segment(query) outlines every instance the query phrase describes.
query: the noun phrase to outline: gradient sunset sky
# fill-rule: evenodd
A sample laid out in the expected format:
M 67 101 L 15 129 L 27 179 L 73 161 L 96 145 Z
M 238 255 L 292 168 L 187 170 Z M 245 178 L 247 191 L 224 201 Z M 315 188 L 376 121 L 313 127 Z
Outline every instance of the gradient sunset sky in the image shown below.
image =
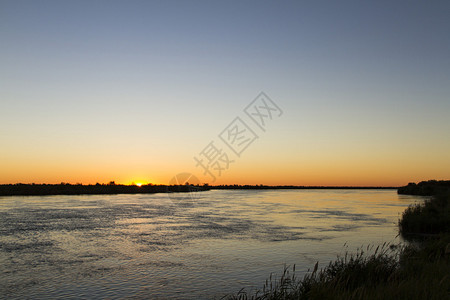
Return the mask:
M 397 186 L 413 181 L 450 178 L 450 1 L 15 1 L 2 1 L 0 6 L 0 183 L 90 183 L 115 181 L 121 183 L 135 182 L 164 184 L 181 171 L 193 173 L 202 183 L 225 184 Z M 218 136 L 238 116 L 259 136 L 238 158 Z M 211 141 L 234 161 L 213 183 L 194 160 Z M 244 114 L 244 109 L 263 90 L 283 112 L 272 119 L 264 132 Z

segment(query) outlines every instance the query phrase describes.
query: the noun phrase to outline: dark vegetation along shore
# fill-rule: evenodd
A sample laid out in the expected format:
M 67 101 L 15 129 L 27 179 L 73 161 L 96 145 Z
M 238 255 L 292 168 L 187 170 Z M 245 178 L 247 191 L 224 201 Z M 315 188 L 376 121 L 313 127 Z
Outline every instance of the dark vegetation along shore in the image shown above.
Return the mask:
M 192 192 L 205 191 L 213 189 L 222 190 L 233 190 L 278 189 L 396 189 L 393 187 L 348 187 L 330 186 L 326 187 L 320 186 L 278 186 L 256 185 L 225 185 L 211 186 L 207 184 L 201 185 L 192 185 L 188 184 L 180 185 L 156 185 L 150 184 L 138 186 L 136 185 L 129 185 L 117 184 L 113 181 L 107 184 L 100 184 L 90 185 L 63 183 L 57 184 L 8 184 L 0 185 L 0 196 L 23 196 L 62 195 L 80 195 L 85 194 L 89 195 L 98 194 L 136 194 L 176 192 Z
M 235 294 L 226 296 L 223 299 L 259 299 L 406 299 L 410 300 L 417 299 L 450 299 L 450 192 L 438 188 L 433 190 L 432 197 L 424 202 L 412 205 L 404 211 L 398 224 L 400 233 L 409 243 L 405 245 L 389 245 L 385 244 L 375 247 L 369 246 L 365 249 L 361 249 L 355 254 L 346 254 L 329 263 L 325 268 L 319 270 L 317 263 L 313 269 L 302 278 L 295 277 L 295 266 L 285 268 L 283 275 L 277 279 L 270 277 L 264 285 L 262 290 L 249 292 L 244 289 Z M 405 194 L 409 191 L 416 196 L 416 190 L 412 189 L 413 184 L 409 184 L 407 189 L 402 189 L 400 193 Z M 419 183 L 416 187 L 421 190 L 425 183 Z M 431 181 L 431 185 L 436 186 L 435 181 Z M 449 182 L 440 181 L 446 186 Z
M 85 185 L 64 183 L 58 184 L 12 184 L 0 185 L 0 196 L 23 196 L 46 195 L 79 195 L 86 194 L 90 195 L 97 194 L 138 194 L 153 193 L 182 192 L 203 191 L 211 189 L 207 186 L 179 185 L 153 185 L 151 184 L 138 186 L 136 185 L 128 185 L 116 184 L 112 182 L 106 184 Z
M 450 180 L 445 181 L 443 180 L 439 181 L 435 180 L 431 180 L 427 181 L 423 181 L 417 184 L 415 183 L 410 183 L 406 186 L 398 188 L 398 194 L 404 194 L 415 195 L 428 196 L 447 193 L 450 192 Z
M 240 190 L 263 189 L 332 189 L 330 190 L 337 189 L 397 189 L 397 187 L 390 187 L 368 186 L 359 187 L 357 186 L 304 186 L 282 185 L 273 186 L 267 185 L 238 185 L 222 185 L 210 186 L 211 189 L 222 190 Z

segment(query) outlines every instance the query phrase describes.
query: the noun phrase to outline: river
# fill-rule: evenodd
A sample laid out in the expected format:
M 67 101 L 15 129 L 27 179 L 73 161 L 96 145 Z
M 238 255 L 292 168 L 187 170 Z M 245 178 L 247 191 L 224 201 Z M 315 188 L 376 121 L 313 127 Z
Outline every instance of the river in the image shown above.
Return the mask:
M 193 194 L 155 194 L 64 196 L 0 197 L 0 297 L 11 299 L 31 298 L 35 299 L 54 298 L 76 299 L 85 298 L 110 299 L 128 298 L 175 299 L 218 299 L 228 293 L 235 293 L 244 287 L 248 289 L 260 288 L 271 273 L 281 274 L 285 265 L 295 265 L 300 277 L 318 261 L 321 267 L 346 251 L 355 252 L 358 247 L 387 243 L 399 243 L 397 222 L 403 211 L 409 204 L 421 201 L 422 197 L 398 195 L 395 190 L 213 190 Z

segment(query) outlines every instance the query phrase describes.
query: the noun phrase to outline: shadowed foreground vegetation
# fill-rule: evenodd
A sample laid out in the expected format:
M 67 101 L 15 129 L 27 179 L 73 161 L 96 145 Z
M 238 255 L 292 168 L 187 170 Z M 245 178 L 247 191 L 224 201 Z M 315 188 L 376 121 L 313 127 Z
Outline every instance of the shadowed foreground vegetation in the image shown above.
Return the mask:
M 430 235 L 446 233 L 450 234 L 450 200 L 449 193 L 445 194 L 439 194 L 428 200 L 426 200 L 422 203 L 409 206 L 403 213 L 401 220 L 399 222 L 399 228 L 402 235 L 406 238 L 423 235 Z
M 291 269 L 286 267 L 283 274 L 279 279 L 268 278 L 262 290 L 252 293 L 242 290 L 236 294 L 224 297 L 227 299 L 359 299 L 450 299 L 450 263 L 449 204 L 450 194 L 435 197 L 423 203 L 411 206 L 404 212 L 399 224 L 400 233 L 411 235 L 415 234 L 430 235 L 427 239 L 422 238 L 419 243 L 415 243 L 407 246 L 391 245 L 384 245 L 377 247 L 374 252 L 369 246 L 364 251 L 360 249 L 356 254 L 346 254 L 338 258 L 323 269 L 318 270 L 318 264 L 302 278 L 297 278 L 295 274 L 295 266 Z

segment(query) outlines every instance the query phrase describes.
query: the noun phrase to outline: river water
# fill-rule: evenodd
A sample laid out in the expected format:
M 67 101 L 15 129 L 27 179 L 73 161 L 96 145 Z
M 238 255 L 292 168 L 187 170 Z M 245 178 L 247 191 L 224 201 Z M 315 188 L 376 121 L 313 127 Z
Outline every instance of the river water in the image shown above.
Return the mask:
M 75 299 L 86 298 L 109 299 L 218 299 L 228 293 L 235 293 L 244 287 L 248 289 L 260 288 L 271 273 L 281 274 L 285 265 L 295 265 L 300 277 L 318 261 L 322 267 L 346 251 L 355 252 L 358 247 L 385 243 L 399 243 L 397 223 L 401 213 L 408 205 L 423 199 L 416 196 L 397 195 L 395 190 L 325 190 L 214 190 L 194 194 L 164 194 L 0 197 L 0 298 L 35 299 L 54 298 Z

